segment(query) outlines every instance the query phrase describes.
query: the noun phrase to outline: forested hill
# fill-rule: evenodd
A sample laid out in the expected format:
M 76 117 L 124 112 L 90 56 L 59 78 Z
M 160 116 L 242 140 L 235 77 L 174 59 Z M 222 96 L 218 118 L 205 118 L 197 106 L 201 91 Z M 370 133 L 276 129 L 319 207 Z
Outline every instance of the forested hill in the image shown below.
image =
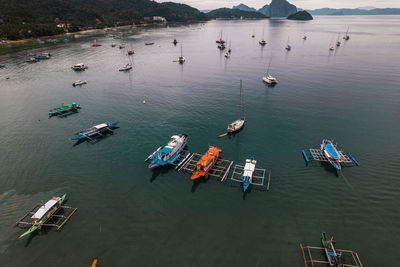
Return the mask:
M 17 39 L 57 34 L 65 32 L 65 30 L 72 31 L 88 28 L 102 28 L 106 26 L 125 25 L 143 22 L 145 17 L 160 16 L 165 17 L 168 22 L 202 21 L 208 20 L 208 16 L 198 10 L 187 5 L 170 2 L 160 3 L 148 0 L 43 0 L 0 0 L 0 38 Z M 65 24 L 66 29 L 56 27 Z

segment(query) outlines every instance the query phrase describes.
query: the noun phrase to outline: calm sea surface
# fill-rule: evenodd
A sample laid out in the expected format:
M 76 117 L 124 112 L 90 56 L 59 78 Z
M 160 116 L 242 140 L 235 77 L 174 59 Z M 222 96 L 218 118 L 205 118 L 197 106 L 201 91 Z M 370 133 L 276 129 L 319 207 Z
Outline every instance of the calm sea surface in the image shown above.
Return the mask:
M 18 46 L 13 48 L 0 48 L 0 62 L 7 67 L 0 70 L 0 266 L 87 266 L 98 256 L 101 266 L 303 266 L 299 243 L 319 246 L 321 231 L 335 236 L 338 248 L 357 250 L 365 266 L 398 266 L 400 245 L 400 137 L 400 16 L 346 16 L 342 17 L 317 17 L 311 22 L 279 20 L 244 21 L 218 21 L 174 27 L 142 28 L 81 36 L 77 36 L 68 43 Z M 211 179 L 194 187 L 187 174 L 177 172 L 172 168 L 151 171 L 144 162 L 145 157 L 177 133 L 187 133 L 190 139 L 188 149 L 203 154 L 211 144 L 221 146 L 224 157 L 239 164 L 252 155 L 256 158 L 259 166 L 272 170 L 270 192 L 252 191 L 244 197 L 239 187 L 232 187 Z M 69 196 L 68 205 L 79 208 L 62 230 L 43 232 L 30 238 L 16 239 L 23 231 L 12 225 L 36 203 L 66 192 Z M 302 148 L 318 147 L 323 138 L 333 138 L 359 161 L 361 167 L 347 168 L 338 176 L 330 167 L 317 164 L 306 166 L 301 153 Z M 112 135 L 95 144 L 83 143 L 77 146 L 70 139 L 78 131 L 106 121 L 120 121 L 120 128 Z M 236 117 L 240 80 L 243 80 L 245 111 L 248 122 L 243 130 L 233 137 L 217 138 Z M 84 107 L 79 113 L 65 118 L 46 118 L 49 108 L 75 101 Z M 133 71 L 123 74 L 117 70 L 129 61 L 126 51 L 111 47 L 112 42 L 125 44 L 135 50 Z M 222 29 L 224 39 L 231 41 L 232 57 L 227 60 L 214 44 Z M 34 64 L 24 63 L 27 54 L 47 51 L 54 55 L 51 59 Z M 261 80 L 272 57 L 271 72 L 280 83 L 274 88 L 267 87 Z M 350 40 L 331 53 L 328 48 L 350 26 Z M 183 53 L 187 60 L 183 66 L 174 62 L 180 54 L 180 45 L 170 44 L 175 37 L 183 46 Z M 90 66 L 87 71 L 76 73 L 69 68 L 80 61 Z M 88 80 L 88 85 L 74 88 L 70 85 L 77 79 Z M 263 49 L 258 44 L 264 27 L 267 44 Z M 284 49 L 289 35 L 292 49 L 288 54 Z M 110 38 L 109 34 L 122 35 L 122 40 Z M 102 47 L 90 47 L 96 38 Z M 147 41 L 155 42 L 154 46 L 144 46 Z M 308 40 L 301 40 L 305 31 Z

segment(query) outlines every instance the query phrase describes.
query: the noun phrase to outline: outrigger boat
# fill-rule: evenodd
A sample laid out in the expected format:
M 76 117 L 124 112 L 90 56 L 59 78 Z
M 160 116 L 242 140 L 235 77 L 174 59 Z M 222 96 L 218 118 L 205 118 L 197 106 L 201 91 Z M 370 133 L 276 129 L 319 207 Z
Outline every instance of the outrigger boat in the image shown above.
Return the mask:
M 264 39 L 264 29 L 263 27 L 262 39 L 263 40 L 259 41 L 259 43 L 261 46 L 265 46 L 267 43 Z
M 325 138 L 322 142 L 321 147 L 321 152 L 326 156 L 328 160 L 331 164 L 336 170 L 341 171 L 341 166 L 340 161 L 341 159 L 336 147 L 331 140 L 327 140 Z
M 65 194 L 59 197 L 54 197 L 48 201 L 43 205 L 42 205 L 34 212 L 30 212 L 26 214 L 23 218 L 16 223 L 16 225 L 22 224 L 23 225 L 31 225 L 31 227 L 18 238 L 24 237 L 36 231 L 36 230 L 40 230 L 43 226 L 57 226 L 59 230 L 65 222 L 69 219 L 76 210 L 69 207 L 64 207 L 72 209 L 72 213 L 67 217 L 60 215 L 54 215 L 60 208 L 63 208 L 62 205 L 65 202 L 67 195 Z M 51 217 L 63 217 L 64 219 L 61 225 L 53 224 L 45 224 Z M 32 220 L 29 222 L 23 221 L 28 215 L 33 215 L 28 219 Z
M 243 192 L 246 192 L 248 188 L 252 182 L 253 177 L 257 161 L 253 158 L 249 159 L 246 159 L 246 163 L 244 168 L 243 179 Z
M 128 53 L 128 55 L 132 55 L 136 53 L 132 50 L 129 50 Z
M 335 246 L 336 242 L 333 238 L 333 237 L 329 240 L 328 240 L 325 232 L 323 232 L 322 235 L 322 239 L 321 239 L 323 247 L 325 251 L 325 254 L 329 263 L 330 266 L 343 266 L 341 263 L 341 259 L 337 252 L 336 251 Z
M 178 42 L 175 38 L 172 43 L 173 43 L 175 46 Z
M 82 131 L 76 134 L 78 135 L 77 137 L 73 137 L 72 140 L 82 140 L 87 139 L 92 140 L 92 137 L 99 136 L 97 135 L 102 135 L 103 133 L 108 131 L 113 132 L 113 129 L 120 123 L 118 122 L 113 123 L 109 122 L 104 122 L 104 123 L 97 125 L 93 126 L 93 127 Z
M 208 150 L 200 159 L 196 164 L 196 168 L 193 170 L 193 174 L 191 178 L 191 180 L 195 180 L 201 177 L 205 176 L 209 173 L 211 169 L 218 160 L 221 151 L 219 147 L 214 147 L 210 146 Z
M 173 135 L 170 139 L 167 145 L 160 147 L 149 156 L 145 161 L 150 161 L 149 168 L 162 167 L 168 164 L 176 165 L 175 163 L 178 159 L 181 153 L 185 147 L 187 143 L 187 134 L 179 134 L 177 135 Z
M 230 134 L 237 132 L 242 129 L 246 121 L 242 113 L 243 109 L 242 98 L 242 80 L 240 80 L 240 104 L 238 107 L 238 119 L 227 126 L 227 133 Z
M 301 243 L 300 246 L 304 262 L 306 267 L 326 265 L 332 267 L 364 267 L 357 253 L 351 250 L 345 249 L 347 250 L 336 248 L 336 241 L 331 236 L 331 239 L 328 239 L 326 233 L 323 231 L 321 240 L 322 244 L 322 247 L 308 246 L 303 246 Z M 324 251 L 325 253 L 326 260 L 318 258 L 313 258 L 317 255 L 321 255 Z
M 285 48 L 288 52 L 289 51 L 291 50 L 291 46 L 289 44 L 289 38 L 288 36 L 287 44 Z
M 82 108 L 80 106 L 80 105 L 74 102 L 70 104 L 61 105 L 49 111 L 49 117 L 60 115 L 64 115 L 65 116 L 69 114 L 78 112 L 78 109 Z

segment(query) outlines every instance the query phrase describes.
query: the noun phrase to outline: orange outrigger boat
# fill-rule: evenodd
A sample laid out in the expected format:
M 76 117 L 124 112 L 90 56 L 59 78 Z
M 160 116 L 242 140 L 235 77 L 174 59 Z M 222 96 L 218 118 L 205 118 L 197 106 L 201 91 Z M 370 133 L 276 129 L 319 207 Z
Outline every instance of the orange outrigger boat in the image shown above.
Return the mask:
M 196 164 L 196 168 L 191 178 L 191 180 L 195 180 L 208 174 L 211 169 L 217 161 L 222 150 L 217 147 L 209 147 L 208 151 L 204 154 Z

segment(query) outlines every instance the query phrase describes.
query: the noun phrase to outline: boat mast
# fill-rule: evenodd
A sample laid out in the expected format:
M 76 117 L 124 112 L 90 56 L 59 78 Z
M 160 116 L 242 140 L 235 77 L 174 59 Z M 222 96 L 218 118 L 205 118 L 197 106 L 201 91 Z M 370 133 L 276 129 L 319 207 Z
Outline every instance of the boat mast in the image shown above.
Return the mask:
M 272 59 L 271 57 L 267 71 L 267 76 L 268 76 L 271 64 L 272 60 Z
M 238 117 L 239 120 L 244 118 L 243 104 L 242 95 L 242 80 L 240 80 L 240 103 L 238 111 L 239 114 Z
M 181 45 L 181 59 L 183 57 L 182 50 L 182 42 Z

